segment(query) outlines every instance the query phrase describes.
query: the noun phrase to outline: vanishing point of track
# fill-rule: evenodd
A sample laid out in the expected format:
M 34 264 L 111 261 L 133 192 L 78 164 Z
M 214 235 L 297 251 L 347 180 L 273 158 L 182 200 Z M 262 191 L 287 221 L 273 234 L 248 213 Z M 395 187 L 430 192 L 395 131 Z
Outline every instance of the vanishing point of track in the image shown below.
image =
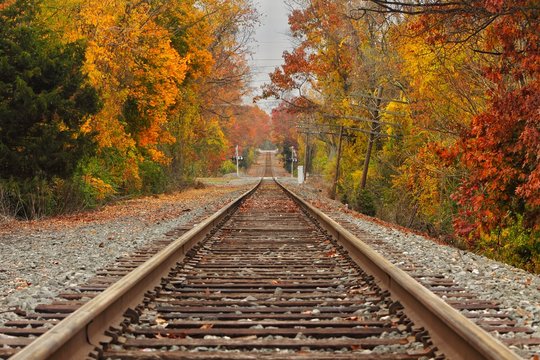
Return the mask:
M 266 359 L 440 359 L 451 358 L 474 359 L 517 359 L 512 352 L 402 271 L 396 268 L 328 217 L 285 189 L 272 178 L 270 155 L 268 153 L 264 176 L 258 186 L 196 226 L 178 229 L 177 239 L 155 244 L 105 270 L 76 293 L 63 294 L 64 301 L 45 306 L 8 328 L 0 331 L 10 337 L 0 339 L 0 356 L 16 359 Z M 40 335 L 35 342 L 30 337 Z

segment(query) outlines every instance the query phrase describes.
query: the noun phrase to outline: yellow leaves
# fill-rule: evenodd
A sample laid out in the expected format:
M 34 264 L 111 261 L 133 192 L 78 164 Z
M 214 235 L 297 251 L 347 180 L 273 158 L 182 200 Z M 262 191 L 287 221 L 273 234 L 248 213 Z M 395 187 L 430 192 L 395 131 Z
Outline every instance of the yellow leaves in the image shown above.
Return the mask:
M 135 142 L 125 131 L 124 125 L 119 122 L 118 115 L 121 110 L 121 103 L 115 93 L 111 95 L 105 99 L 103 108 L 99 113 L 94 116 L 90 117 L 84 126 L 84 129 L 96 132 L 95 138 L 100 149 L 101 148 L 113 147 L 123 151 L 125 151 L 135 145 Z
M 96 157 L 102 157 L 103 165 L 100 171 L 110 171 L 114 176 L 114 188 L 125 190 L 142 188 L 139 165 L 146 160 L 165 166 L 176 156 L 195 161 L 204 156 L 204 168 L 209 168 L 221 162 L 227 148 L 228 141 L 218 120 L 201 116 L 201 102 L 209 109 L 215 101 L 234 102 L 241 97 L 242 80 L 225 80 L 220 79 L 243 79 L 242 72 L 246 66 L 243 47 L 239 42 L 241 27 L 250 28 L 250 5 L 248 1 L 197 0 L 158 2 L 132 2 L 128 0 L 44 0 L 41 22 L 62 35 L 65 42 L 83 40 L 86 47 L 85 58 L 82 70 L 91 85 L 97 90 L 102 103 L 100 112 L 88 118 L 80 129 L 81 133 L 94 134 L 98 149 Z M 88 184 L 107 193 L 104 185 L 88 178 Z M 110 153 L 119 158 L 110 161 Z M 217 85 L 214 80 L 221 80 Z
M 407 99 L 403 97 L 399 100 L 402 102 L 394 101 L 389 101 L 381 115 L 381 121 L 389 123 L 396 125 L 386 127 L 386 132 L 388 135 L 403 134 L 409 134 L 414 123 L 410 104 L 406 103 Z M 385 150 L 392 150 L 393 141 L 390 139 L 385 146 Z M 405 145 L 401 144 L 399 146 L 403 147 Z M 407 144 L 412 141 L 411 139 Z
M 127 159 L 123 172 L 122 177 L 124 181 L 124 186 L 127 191 L 131 191 L 138 190 L 142 187 L 142 180 L 139 173 L 138 158 L 132 156 Z
M 28 288 L 32 283 L 24 279 L 18 278 L 16 278 L 14 282 L 15 289 L 18 290 L 22 290 Z
M 168 321 L 158 316 L 158 317 L 155 318 L 155 321 L 156 325 L 157 325 L 164 328 L 168 326 Z
M 472 118 L 485 105 L 484 93 L 480 76 L 482 66 L 479 62 L 478 55 L 467 46 L 460 44 L 430 43 L 423 37 L 407 37 L 405 41 L 397 35 L 394 43 L 402 60 L 401 67 L 401 73 L 409 82 L 411 92 L 407 95 L 413 100 L 413 109 L 417 114 L 414 120 L 421 125 L 446 129 L 453 131 L 457 127 L 469 124 Z
M 165 165 L 170 163 L 170 158 L 169 158 L 161 151 L 153 148 L 149 148 L 147 151 L 149 152 L 151 160 L 157 163 L 163 164 Z
M 227 141 L 219 123 L 219 121 L 215 118 L 210 118 L 207 122 L 204 127 L 206 137 L 207 147 L 212 148 L 218 149 L 222 148 L 224 149 L 227 143 Z
M 93 176 L 89 175 L 83 176 L 83 180 L 87 186 L 89 186 L 93 191 L 97 200 L 103 200 L 117 193 L 111 185 L 106 183 L 102 180 Z
M 427 147 L 416 149 L 416 154 L 409 157 L 399 169 L 399 174 L 394 177 L 392 183 L 393 188 L 408 193 L 414 199 L 414 203 L 418 205 L 418 213 L 429 219 L 436 221 L 445 207 L 443 204 L 449 200 L 445 195 L 448 186 L 447 182 L 453 176 L 449 170 L 440 168 L 441 159 L 434 153 L 429 151 Z
M 81 131 L 86 132 L 95 131 L 99 149 L 114 147 L 125 153 L 137 145 L 147 149 L 151 160 L 164 164 L 169 162 L 164 153 L 156 148 L 160 144 L 169 144 L 175 141 L 174 137 L 164 129 L 174 113 L 172 109 L 180 96 L 180 86 L 184 80 L 188 69 L 188 56 L 183 59 L 172 46 L 170 32 L 156 23 L 149 14 L 157 9 L 152 9 L 150 4 L 144 2 L 134 5 L 124 0 L 71 0 L 69 5 L 73 22 L 69 23 L 67 15 L 64 26 L 70 30 L 63 32 L 71 38 L 85 38 L 87 45 L 83 70 L 87 75 L 90 83 L 98 90 L 103 101 L 103 107 L 101 112 L 87 120 Z M 123 105 L 130 98 L 136 103 L 139 114 L 146 118 L 147 126 L 129 126 L 129 134 L 123 120 Z M 135 162 L 125 174 L 126 181 L 136 188 L 140 182 Z M 57 0 L 46 0 L 51 4 Z M 73 36 L 73 31 L 79 35 Z
M 338 46 L 339 49 L 341 49 L 347 40 L 347 37 L 344 37 L 341 41 Z

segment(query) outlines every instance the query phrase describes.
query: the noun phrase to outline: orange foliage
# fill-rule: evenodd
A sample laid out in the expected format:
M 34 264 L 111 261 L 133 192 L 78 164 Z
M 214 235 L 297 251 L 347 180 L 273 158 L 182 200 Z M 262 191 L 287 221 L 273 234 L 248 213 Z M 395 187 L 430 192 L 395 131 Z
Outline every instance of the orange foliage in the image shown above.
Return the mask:
M 166 156 L 155 146 L 161 143 L 169 143 L 175 140 L 166 130 L 164 126 L 167 122 L 179 93 L 179 86 L 187 73 L 187 58 L 182 58 L 171 45 L 169 31 L 161 27 L 147 15 L 152 9 L 149 4 L 141 3 L 134 7 L 127 3 L 117 2 L 96 2 L 86 2 L 80 12 L 80 27 L 87 30 L 81 34 L 89 39 L 85 68 L 93 85 L 100 91 L 105 101 L 104 110 L 87 124 L 98 133 L 97 140 L 101 147 L 130 147 L 136 144 L 140 147 L 148 149 L 152 160 L 158 162 L 167 162 Z M 139 115 L 146 119 L 146 125 L 138 128 L 130 125 L 131 133 L 128 133 L 126 127 L 118 121 L 122 113 L 122 106 L 128 98 L 136 102 Z
M 134 3 L 127 0 L 44 0 L 42 21 L 64 35 L 65 41 L 84 40 L 86 44 L 86 58 L 83 69 L 92 85 L 98 90 L 103 106 L 99 113 L 87 119 L 80 131 L 94 134 L 99 149 L 98 156 L 114 156 L 116 160 L 100 162 L 117 178 L 122 178 L 122 188 L 136 190 L 143 186 L 139 167 L 142 162 L 147 161 L 159 164 L 163 167 L 176 166 L 185 161 L 218 163 L 224 158 L 226 143 L 220 123 L 229 110 L 222 103 L 239 103 L 245 87 L 245 76 L 248 70 L 245 60 L 249 30 L 255 20 L 255 12 L 247 1 L 226 2 L 215 0 L 204 0 L 141 2 Z M 183 142 L 178 146 L 172 146 L 178 141 Z
M 291 144 L 297 146 L 296 142 L 298 135 L 296 124 L 296 115 L 288 111 L 284 104 L 282 105 L 272 111 L 272 141 L 277 144 Z
M 225 125 L 230 147 L 232 150 L 237 144 L 241 148 L 256 147 L 261 145 L 264 140 L 269 139 L 270 129 L 270 116 L 257 106 L 251 106 L 245 105 L 241 106 L 235 107 L 235 114 L 231 121 Z

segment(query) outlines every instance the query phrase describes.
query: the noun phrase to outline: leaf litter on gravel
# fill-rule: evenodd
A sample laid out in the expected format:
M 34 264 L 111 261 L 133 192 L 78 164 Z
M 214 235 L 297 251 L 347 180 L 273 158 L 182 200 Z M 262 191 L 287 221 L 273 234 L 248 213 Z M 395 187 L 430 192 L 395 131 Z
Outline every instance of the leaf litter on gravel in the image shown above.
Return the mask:
M 4 219 L 0 224 L 0 236 L 22 230 L 37 232 L 44 230 L 50 230 L 71 228 L 91 223 L 100 223 L 109 222 L 118 218 L 135 217 L 150 224 L 175 218 L 195 207 L 206 200 L 216 198 L 227 193 L 244 188 L 246 186 L 232 186 L 230 187 L 207 187 L 203 189 L 192 189 L 166 194 L 149 196 L 121 201 L 116 203 L 106 205 L 98 209 L 28 221 L 12 219 Z

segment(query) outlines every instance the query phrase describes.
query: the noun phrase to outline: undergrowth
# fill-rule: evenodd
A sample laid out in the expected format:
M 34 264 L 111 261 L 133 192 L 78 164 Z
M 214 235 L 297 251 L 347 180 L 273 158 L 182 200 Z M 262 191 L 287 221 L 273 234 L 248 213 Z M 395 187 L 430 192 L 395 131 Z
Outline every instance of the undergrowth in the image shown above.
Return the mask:
M 526 228 L 523 224 L 523 216 L 518 216 L 514 219 L 510 220 L 506 226 L 497 229 L 487 234 L 482 234 L 479 241 L 474 250 L 493 259 L 521 268 L 534 273 L 540 273 L 540 230 L 533 230 Z

